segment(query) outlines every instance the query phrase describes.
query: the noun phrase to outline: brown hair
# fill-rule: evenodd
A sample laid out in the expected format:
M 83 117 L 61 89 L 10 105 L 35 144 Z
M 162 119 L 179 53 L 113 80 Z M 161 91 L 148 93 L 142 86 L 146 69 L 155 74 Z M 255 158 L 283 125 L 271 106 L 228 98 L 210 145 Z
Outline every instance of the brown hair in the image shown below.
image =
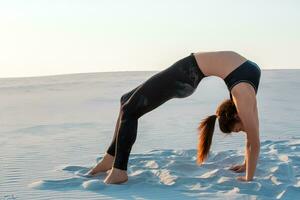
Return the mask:
M 199 127 L 198 126 L 199 135 L 199 139 L 197 157 L 197 162 L 198 164 L 202 164 L 205 160 L 207 158 L 212 141 L 216 119 L 218 118 L 218 120 L 219 126 L 221 131 L 225 133 L 230 133 L 232 130 L 235 123 L 239 122 L 239 119 L 234 116 L 238 113 L 237 112 L 235 105 L 231 99 L 227 99 L 222 102 L 218 107 L 215 115 L 212 115 L 207 117 L 201 121 Z

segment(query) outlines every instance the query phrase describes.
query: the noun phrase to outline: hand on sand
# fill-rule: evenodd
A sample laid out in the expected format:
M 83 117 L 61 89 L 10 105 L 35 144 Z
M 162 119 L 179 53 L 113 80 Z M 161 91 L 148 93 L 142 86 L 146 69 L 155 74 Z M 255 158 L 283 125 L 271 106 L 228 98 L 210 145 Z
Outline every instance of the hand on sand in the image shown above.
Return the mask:
M 237 173 L 240 173 L 245 172 L 246 168 L 246 164 L 242 164 L 240 165 L 236 165 L 229 168 L 231 170 Z
M 240 181 L 247 181 L 246 177 L 242 176 L 238 176 L 236 179 Z

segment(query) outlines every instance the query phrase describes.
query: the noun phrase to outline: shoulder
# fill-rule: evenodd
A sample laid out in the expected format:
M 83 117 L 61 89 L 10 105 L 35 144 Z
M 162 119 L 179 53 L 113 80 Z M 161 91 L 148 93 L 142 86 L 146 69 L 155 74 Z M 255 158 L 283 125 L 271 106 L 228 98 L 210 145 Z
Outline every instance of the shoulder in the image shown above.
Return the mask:
M 247 107 L 248 106 L 256 106 L 257 102 L 256 98 L 256 94 L 254 89 L 249 83 L 245 82 L 241 82 L 234 86 L 231 90 L 232 98 L 236 106 L 238 106 L 238 105 Z

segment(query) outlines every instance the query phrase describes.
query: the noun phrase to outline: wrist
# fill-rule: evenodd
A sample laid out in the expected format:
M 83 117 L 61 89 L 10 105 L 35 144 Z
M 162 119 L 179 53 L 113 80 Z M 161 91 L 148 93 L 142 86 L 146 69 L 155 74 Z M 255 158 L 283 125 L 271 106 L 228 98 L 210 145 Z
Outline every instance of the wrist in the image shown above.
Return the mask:
M 246 181 L 252 181 L 253 179 L 253 177 L 245 176 Z

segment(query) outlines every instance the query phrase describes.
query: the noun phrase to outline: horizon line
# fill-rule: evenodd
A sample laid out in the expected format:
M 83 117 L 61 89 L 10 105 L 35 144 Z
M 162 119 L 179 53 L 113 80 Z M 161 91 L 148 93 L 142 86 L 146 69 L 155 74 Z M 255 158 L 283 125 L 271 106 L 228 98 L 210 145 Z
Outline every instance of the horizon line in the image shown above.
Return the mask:
M 103 71 L 85 72 L 81 72 L 67 73 L 59 74 L 61 73 L 56 74 L 38 75 L 19 76 L 14 76 L 0 77 L 0 79 L 10 79 L 27 78 L 41 78 L 45 77 L 62 76 L 74 75 L 87 74 L 105 73 L 117 73 L 134 72 L 159 72 L 163 70 L 125 70 L 123 71 Z M 283 70 L 300 70 L 300 68 L 291 68 L 279 69 L 281 68 L 272 69 L 266 68 L 268 69 L 261 69 L 261 71 L 269 71 L 274 70 L 272 71 Z

